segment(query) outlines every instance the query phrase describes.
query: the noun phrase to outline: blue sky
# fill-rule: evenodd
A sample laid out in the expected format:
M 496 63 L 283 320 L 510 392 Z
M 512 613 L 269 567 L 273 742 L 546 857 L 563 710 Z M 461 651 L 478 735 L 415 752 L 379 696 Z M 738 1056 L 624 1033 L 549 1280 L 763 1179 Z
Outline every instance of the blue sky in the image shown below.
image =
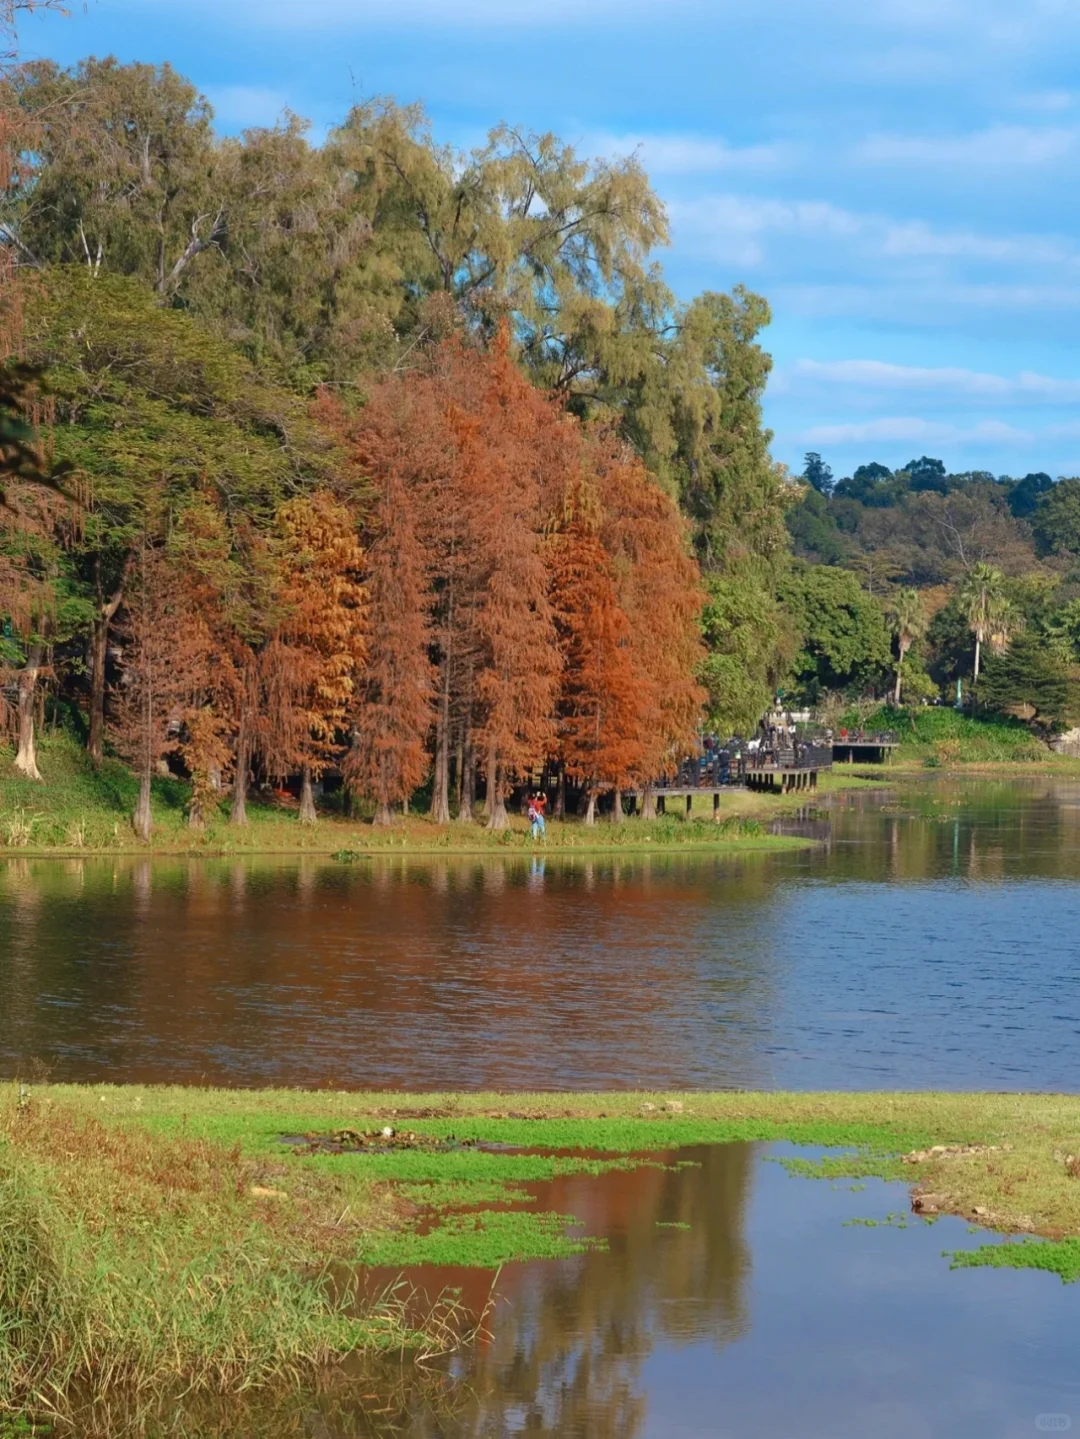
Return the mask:
M 871 458 L 894 467 L 927 452 L 953 467 L 1080 475 L 1080 236 L 1080 190 L 1074 180 L 1080 155 L 1080 6 L 1073 0 L 542 0 L 91 0 L 70 18 L 38 17 L 22 26 L 23 51 L 69 62 L 89 53 L 173 64 L 207 92 L 224 131 L 272 122 L 285 105 L 311 119 L 318 135 L 342 116 L 354 98 L 385 94 L 426 103 L 439 136 L 468 147 L 501 119 L 561 135 L 589 154 L 617 154 L 637 147 L 672 216 L 673 245 L 661 258 L 680 295 L 744 283 L 768 297 L 775 317 L 765 340 L 777 362 L 766 405 L 776 456 L 798 469 L 805 449 L 819 449 L 838 475 Z

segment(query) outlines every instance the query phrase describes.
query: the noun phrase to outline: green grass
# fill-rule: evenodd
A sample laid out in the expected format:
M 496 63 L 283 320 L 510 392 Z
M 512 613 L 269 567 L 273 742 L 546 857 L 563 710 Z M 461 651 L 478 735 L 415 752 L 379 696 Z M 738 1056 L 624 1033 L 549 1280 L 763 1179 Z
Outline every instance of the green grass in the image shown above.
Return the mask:
M 590 828 L 579 821 L 549 822 L 546 841 L 533 842 L 525 818 L 513 815 L 510 830 L 490 834 L 481 822 L 441 826 L 415 814 L 387 829 L 375 829 L 369 822 L 348 820 L 329 807 L 314 827 L 300 825 L 295 806 L 249 800 L 247 827 L 230 826 L 225 802 L 198 833 L 187 827 L 188 786 L 179 780 L 154 780 L 152 799 L 155 830 L 150 845 L 139 843 L 130 827 L 139 788 L 135 777 L 116 760 L 108 760 L 95 773 L 83 749 L 63 731 L 43 736 L 38 761 L 45 783 L 30 782 L 14 773 L 11 750 L 0 751 L 0 851 L 23 854 L 150 853 L 208 856 L 263 853 L 326 854 L 348 864 L 377 854 L 534 854 L 600 851 L 648 851 L 697 848 L 763 851 L 800 847 L 804 841 L 770 834 L 761 819 L 773 813 L 768 804 L 744 807 L 734 793 L 726 797 L 719 824 L 712 818 L 670 814 L 649 822 L 634 819 L 618 825 L 603 820 Z
M 1020 721 L 1001 717 L 979 717 L 963 714 L 950 707 L 925 706 L 897 709 L 886 705 L 864 718 L 852 714 L 844 717 L 839 724 L 871 731 L 894 730 L 901 744 L 893 761 L 933 768 L 960 765 L 1024 764 L 1039 763 L 1068 765 L 1069 761 L 1057 756 Z
M 1046 1242 L 1036 1239 L 1023 1239 L 1014 1242 L 985 1245 L 971 1251 L 958 1251 L 950 1255 L 953 1268 L 987 1267 L 1042 1270 L 1058 1275 L 1063 1282 L 1074 1282 L 1080 1279 L 1080 1238 L 1075 1238 Z

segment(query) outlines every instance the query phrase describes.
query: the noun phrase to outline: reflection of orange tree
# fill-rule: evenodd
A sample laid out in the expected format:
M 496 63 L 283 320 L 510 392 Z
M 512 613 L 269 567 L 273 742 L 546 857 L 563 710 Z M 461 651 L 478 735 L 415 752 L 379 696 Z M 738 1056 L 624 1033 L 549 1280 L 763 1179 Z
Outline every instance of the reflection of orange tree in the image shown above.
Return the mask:
M 736 861 L 674 855 L 559 858 L 537 877 L 530 858 L 432 862 L 379 858 L 363 869 L 316 863 L 299 892 L 297 865 L 252 857 L 220 861 L 156 860 L 136 912 L 129 863 L 80 859 L 76 884 L 55 861 L 28 861 L 16 885 L 9 860 L 4 887 L 53 897 L 23 930 L 27 969 L 0 976 L 0 998 L 25 1001 L 38 988 L 62 991 L 77 978 L 82 1005 L 49 1020 L 37 1009 L 35 1045 L 53 1049 L 65 1024 L 85 1028 L 102 1012 L 130 1082 L 161 1080 L 160 1055 L 168 1055 L 169 1077 L 179 1076 L 186 1058 L 206 1083 L 235 1083 L 237 1061 L 289 1080 L 289 1063 L 268 1045 L 268 1033 L 293 1035 L 295 986 L 303 985 L 307 1014 L 327 1018 L 307 1031 L 291 1073 L 308 1080 L 317 1061 L 320 1079 L 356 1084 L 372 1061 L 407 1064 L 410 1044 L 420 1056 L 459 1053 L 473 1083 L 506 1088 L 556 1055 L 573 1055 L 583 1083 L 608 1077 L 620 1045 L 634 1061 L 623 1081 L 647 1083 L 650 1072 L 689 1073 L 687 1026 L 703 991 L 700 966 L 679 958 L 701 952 L 702 930 L 731 907 L 742 914 L 765 907 L 777 873 L 765 860 Z M 709 1002 L 745 1021 L 770 1003 L 770 968 L 759 946 L 728 945 L 724 962 L 707 973 Z M 739 1022 L 724 1027 L 723 1052 L 731 1073 L 745 1079 L 754 1067 L 752 1028 Z M 94 937 L 71 945 L 88 912 L 97 915 L 96 931 L 110 934 L 108 961 L 79 968 L 77 955 L 98 951 Z M 319 904 L 319 944 L 312 947 L 308 900 Z M 368 1025 L 375 1050 L 356 1048 L 358 1024 Z
M 659 1338 L 678 1343 L 705 1338 L 724 1345 L 739 1337 L 747 1327 L 746 1283 L 750 1265 L 743 1231 L 754 1150 L 748 1145 L 723 1145 L 694 1150 L 695 1165 L 677 1170 L 653 1168 L 560 1178 L 544 1185 L 529 1185 L 541 1209 L 575 1214 L 588 1233 L 608 1239 L 608 1251 L 593 1251 L 570 1260 L 511 1266 L 500 1276 L 491 1342 L 477 1352 L 471 1380 L 478 1394 L 476 1432 L 500 1432 L 499 1418 L 514 1412 L 523 1430 L 536 1435 L 588 1434 L 591 1439 L 630 1439 L 644 1424 L 647 1404 L 640 1387 L 640 1367 Z M 685 1151 L 667 1157 L 672 1162 L 688 1157 Z

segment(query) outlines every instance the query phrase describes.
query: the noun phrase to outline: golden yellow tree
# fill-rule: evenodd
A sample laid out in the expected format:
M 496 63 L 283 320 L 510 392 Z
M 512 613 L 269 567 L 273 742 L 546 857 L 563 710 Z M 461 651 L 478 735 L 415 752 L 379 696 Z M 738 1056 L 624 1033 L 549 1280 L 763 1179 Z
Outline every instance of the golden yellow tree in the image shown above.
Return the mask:
M 302 823 L 316 822 L 313 785 L 340 748 L 340 742 L 368 654 L 368 596 L 361 577 L 365 557 L 351 512 L 328 491 L 322 490 L 289 501 L 278 513 L 283 572 L 281 598 L 285 616 L 281 637 L 290 650 L 304 652 L 308 679 L 300 698 L 299 748 L 296 759 L 302 774 L 300 817 Z

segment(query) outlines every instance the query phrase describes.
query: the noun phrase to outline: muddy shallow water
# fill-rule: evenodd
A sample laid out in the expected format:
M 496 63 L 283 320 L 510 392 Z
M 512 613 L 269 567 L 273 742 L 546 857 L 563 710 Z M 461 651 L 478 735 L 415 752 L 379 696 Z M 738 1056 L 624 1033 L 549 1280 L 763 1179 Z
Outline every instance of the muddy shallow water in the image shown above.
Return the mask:
M 812 850 L 735 857 L 704 853 L 424 860 L 149 861 L 0 859 L 0 1075 L 44 1063 L 56 1079 L 429 1089 L 650 1087 L 1076 1089 L 1080 1080 L 1080 782 L 1041 779 L 904 784 L 895 792 L 846 793 L 789 825 L 819 841 Z

